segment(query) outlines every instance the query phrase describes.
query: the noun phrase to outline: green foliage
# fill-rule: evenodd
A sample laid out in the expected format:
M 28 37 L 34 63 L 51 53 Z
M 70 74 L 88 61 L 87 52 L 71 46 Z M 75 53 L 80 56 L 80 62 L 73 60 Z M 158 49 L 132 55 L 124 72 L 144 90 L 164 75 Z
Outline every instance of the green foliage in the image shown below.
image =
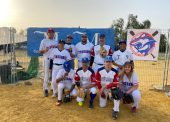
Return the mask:
M 125 27 L 124 19 L 122 18 L 120 18 L 116 20 L 114 20 L 111 26 L 111 29 L 112 27 L 115 31 L 115 45 L 117 46 L 119 41 L 122 40 L 127 40 L 127 29 L 150 29 L 151 25 L 151 24 L 150 20 L 144 20 L 143 22 L 139 22 L 138 17 L 137 15 L 129 14 L 128 19 L 126 26 Z M 163 34 L 161 34 L 160 44 L 159 51 L 161 52 L 165 52 L 166 44 L 166 36 Z

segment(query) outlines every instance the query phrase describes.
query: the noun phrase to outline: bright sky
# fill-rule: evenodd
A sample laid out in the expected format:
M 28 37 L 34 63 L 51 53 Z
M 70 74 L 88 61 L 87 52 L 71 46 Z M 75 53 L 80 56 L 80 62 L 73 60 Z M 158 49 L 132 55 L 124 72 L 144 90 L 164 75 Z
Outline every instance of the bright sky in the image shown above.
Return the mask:
M 152 28 L 170 28 L 170 0 L 0 0 L 0 26 L 13 26 L 19 28 L 24 28 L 32 26 L 37 27 L 79 27 L 77 26 L 86 27 L 110 27 L 113 20 L 121 17 L 127 20 L 128 14 L 132 13 L 138 15 L 140 22 L 148 18 L 152 23 Z

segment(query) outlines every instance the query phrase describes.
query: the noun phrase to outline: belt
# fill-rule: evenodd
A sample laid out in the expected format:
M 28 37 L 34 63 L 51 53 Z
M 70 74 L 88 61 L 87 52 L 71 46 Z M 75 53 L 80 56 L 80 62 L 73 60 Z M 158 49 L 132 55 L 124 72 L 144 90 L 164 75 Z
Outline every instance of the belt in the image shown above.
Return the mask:
M 55 65 L 60 66 L 64 64 L 59 64 L 55 63 L 52 65 Z
M 105 64 L 100 64 L 93 62 L 98 65 L 103 66 Z

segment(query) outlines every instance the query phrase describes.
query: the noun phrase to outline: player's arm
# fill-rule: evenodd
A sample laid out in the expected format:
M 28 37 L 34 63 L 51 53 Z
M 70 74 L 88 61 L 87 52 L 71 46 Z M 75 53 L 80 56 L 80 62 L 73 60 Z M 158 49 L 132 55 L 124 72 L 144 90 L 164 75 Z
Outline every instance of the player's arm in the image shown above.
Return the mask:
M 40 47 L 37 53 L 42 54 L 46 53 L 46 51 L 47 53 L 49 49 L 45 47 L 44 42 L 44 40 L 42 40 L 40 46 Z
M 75 47 L 73 45 L 72 50 L 70 53 L 71 58 L 75 58 L 76 54 Z
M 114 76 L 113 82 L 112 82 L 106 86 L 106 89 L 111 89 L 109 88 L 117 87 L 119 83 L 119 77 L 117 72 Z
M 92 67 L 94 60 L 95 52 L 94 51 L 94 47 L 93 47 L 91 52 L 90 65 Z
M 112 48 L 110 47 L 108 54 L 110 56 L 114 55 L 113 54 Z
M 99 90 L 102 88 L 101 83 L 101 76 L 99 72 L 98 70 L 95 76 L 96 78 L 96 84 Z

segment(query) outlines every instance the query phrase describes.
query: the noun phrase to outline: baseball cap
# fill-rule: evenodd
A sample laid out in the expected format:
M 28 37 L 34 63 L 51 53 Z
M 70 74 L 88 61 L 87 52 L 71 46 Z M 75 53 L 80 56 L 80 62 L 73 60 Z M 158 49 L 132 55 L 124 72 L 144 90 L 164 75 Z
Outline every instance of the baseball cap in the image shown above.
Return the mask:
M 100 34 L 100 38 L 105 38 L 105 34 Z
M 55 31 L 51 28 L 50 27 L 47 31 L 47 33 L 55 33 Z
M 64 62 L 63 67 L 66 72 L 69 72 L 71 69 L 71 65 L 69 61 L 65 61 L 67 62 Z
M 60 38 L 59 43 L 61 43 L 65 44 L 65 42 L 62 38 L 61 40 Z
M 82 63 L 89 63 L 89 59 L 85 57 L 83 58 L 82 59 Z
M 73 36 L 71 35 L 67 35 L 67 38 L 73 39 Z
M 125 44 L 126 44 L 126 40 L 120 40 L 119 43 L 119 45 L 124 43 Z
M 87 37 L 87 34 L 85 33 L 81 35 L 83 36 L 81 37 Z
M 113 61 L 112 56 L 106 56 L 105 61 L 106 62 L 112 62 Z

